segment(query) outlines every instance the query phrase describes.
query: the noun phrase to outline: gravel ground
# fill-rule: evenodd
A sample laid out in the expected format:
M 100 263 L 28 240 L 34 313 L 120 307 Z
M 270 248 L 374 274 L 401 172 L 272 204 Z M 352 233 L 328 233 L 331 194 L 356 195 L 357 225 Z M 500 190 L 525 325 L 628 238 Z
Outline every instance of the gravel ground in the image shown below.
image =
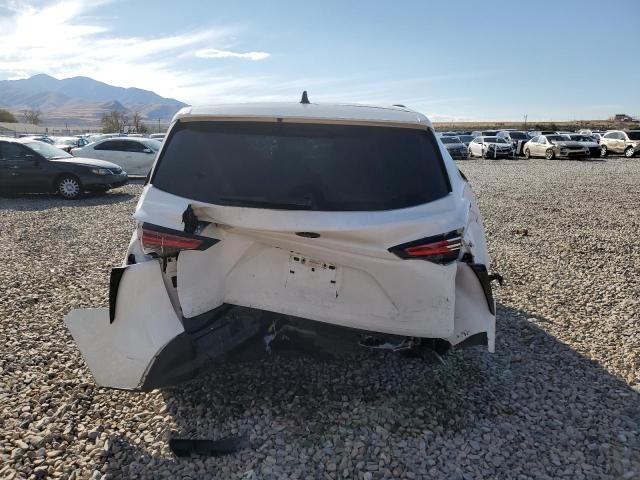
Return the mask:
M 0 255 L 5 263 L 0 272 L 0 478 L 351 478 L 534 479 L 640 478 L 640 338 L 639 334 L 640 222 L 640 160 L 611 159 L 605 162 L 469 161 L 459 163 L 478 194 L 486 222 L 494 268 L 508 279 L 499 290 L 497 354 L 492 355 L 478 348 L 448 354 L 445 364 L 436 366 L 383 354 L 365 354 L 333 363 L 305 358 L 273 358 L 261 363 L 228 365 L 206 378 L 175 389 L 139 394 L 97 388 L 61 320 L 71 308 L 107 305 L 108 269 L 120 262 L 128 242 L 139 185 L 131 185 L 106 195 L 70 202 L 47 196 L 0 197 Z M 213 438 L 239 434 L 247 439 L 247 448 L 227 457 L 176 459 L 168 450 L 167 439 L 173 436 Z

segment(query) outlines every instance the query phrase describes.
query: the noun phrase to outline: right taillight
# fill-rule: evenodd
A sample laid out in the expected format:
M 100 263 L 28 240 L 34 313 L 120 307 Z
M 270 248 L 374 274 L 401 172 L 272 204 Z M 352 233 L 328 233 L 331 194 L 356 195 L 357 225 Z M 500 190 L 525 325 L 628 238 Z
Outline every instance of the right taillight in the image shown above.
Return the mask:
M 141 243 L 146 254 L 154 253 L 160 256 L 172 255 L 184 250 L 204 250 L 220 241 L 216 239 L 190 234 L 176 230 L 144 223 L 142 227 Z
M 462 237 L 462 233 L 459 229 L 445 234 L 424 238 L 396 246 L 388 250 L 403 259 L 420 259 L 442 264 L 449 263 L 458 259 L 462 245 L 461 241 Z

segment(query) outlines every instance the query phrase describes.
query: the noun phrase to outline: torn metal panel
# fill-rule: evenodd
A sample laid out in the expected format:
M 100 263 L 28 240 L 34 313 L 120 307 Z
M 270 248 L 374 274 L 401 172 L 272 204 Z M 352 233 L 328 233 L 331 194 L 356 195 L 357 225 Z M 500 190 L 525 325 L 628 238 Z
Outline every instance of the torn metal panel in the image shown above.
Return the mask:
M 461 344 L 474 335 L 481 333 L 486 333 L 486 344 L 489 351 L 494 353 L 495 347 L 495 303 L 492 295 L 488 297 L 483 285 L 471 265 L 460 261 L 457 265 L 456 282 L 456 299 L 454 323 L 454 333 L 445 339 L 453 345 Z M 489 293 L 492 287 L 488 284 Z
M 170 340 L 181 334 L 184 330 L 169 299 L 162 276 L 161 265 L 157 260 L 127 266 L 123 273 L 119 285 L 115 307 L 114 321 L 110 323 L 109 308 L 72 310 L 65 318 L 65 322 L 93 375 L 97 383 L 102 386 L 124 389 L 137 389 L 142 383 L 147 371 L 157 355 Z

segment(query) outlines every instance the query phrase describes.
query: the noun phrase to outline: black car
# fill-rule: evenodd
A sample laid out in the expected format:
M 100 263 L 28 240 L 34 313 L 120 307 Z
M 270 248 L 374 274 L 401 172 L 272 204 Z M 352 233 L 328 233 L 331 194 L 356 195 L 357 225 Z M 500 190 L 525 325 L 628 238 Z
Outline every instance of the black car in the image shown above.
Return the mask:
M 514 130 L 503 130 L 499 132 L 495 135 L 504 139 L 512 144 L 516 155 L 524 155 L 524 144 L 530 140 L 530 138 L 527 132 Z
M 0 138 L 0 193 L 9 192 L 33 193 L 40 192 L 55 192 L 67 199 L 74 199 L 79 197 L 86 191 L 104 192 L 110 189 L 122 186 L 128 183 L 128 174 L 115 164 L 100 160 L 75 157 L 49 144 L 29 139 Z
M 453 159 L 468 159 L 468 153 L 467 148 L 458 136 L 444 136 L 439 138 Z

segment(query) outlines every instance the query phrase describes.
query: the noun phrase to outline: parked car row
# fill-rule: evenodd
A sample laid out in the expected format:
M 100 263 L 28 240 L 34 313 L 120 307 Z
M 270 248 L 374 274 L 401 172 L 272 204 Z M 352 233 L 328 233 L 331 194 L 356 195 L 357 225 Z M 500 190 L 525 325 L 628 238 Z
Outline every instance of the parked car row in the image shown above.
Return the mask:
M 110 189 L 122 186 L 128 183 L 128 174 L 121 167 L 111 162 L 74 156 L 48 143 L 28 138 L 0 138 L 0 192 L 57 193 L 68 200 L 80 197 L 85 191 L 104 192 Z
M 88 139 L 82 136 L 68 137 L 52 137 L 45 135 L 33 135 L 31 136 L 27 135 L 20 138 L 25 139 L 39 141 L 54 145 L 58 148 L 69 153 L 73 147 L 74 148 L 81 147 L 89 143 Z
M 153 134 L 146 136 L 139 134 L 124 135 L 115 133 L 89 135 L 70 137 L 50 137 L 45 135 L 23 136 L 22 140 L 40 141 L 52 145 L 65 152 L 85 158 L 91 158 L 108 161 L 116 164 L 131 175 L 147 175 L 160 148 L 165 134 Z
M 454 159 L 464 159 L 470 157 L 497 158 L 524 156 L 528 158 L 535 157 L 542 157 L 550 159 L 559 158 L 576 158 L 605 157 L 610 153 L 621 154 L 629 158 L 640 154 L 640 130 L 613 130 L 601 133 L 584 130 L 576 132 L 536 131 L 508 130 L 487 130 L 467 132 L 443 132 L 439 134 L 441 140 Z M 466 153 L 460 151 L 461 145 L 466 147 Z

